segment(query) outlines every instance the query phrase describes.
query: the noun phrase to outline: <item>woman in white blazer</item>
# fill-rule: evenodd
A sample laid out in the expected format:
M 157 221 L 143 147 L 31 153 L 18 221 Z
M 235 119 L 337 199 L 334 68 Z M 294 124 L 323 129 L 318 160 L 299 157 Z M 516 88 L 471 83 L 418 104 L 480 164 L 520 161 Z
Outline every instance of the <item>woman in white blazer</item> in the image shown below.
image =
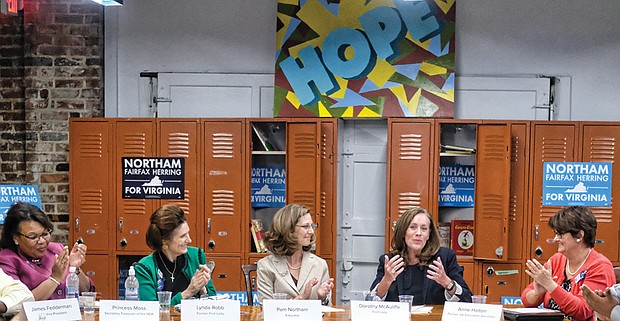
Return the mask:
M 261 304 L 264 299 L 273 299 L 274 293 L 286 293 L 289 299 L 306 299 L 321 300 L 323 305 L 331 305 L 331 291 L 334 285 L 334 279 L 330 278 L 327 264 L 325 260 L 309 252 L 310 249 L 316 238 L 313 230 L 318 227 L 312 220 L 312 216 L 309 209 L 303 206 L 295 204 L 289 204 L 278 211 L 274 217 L 270 229 L 266 234 L 264 242 L 267 248 L 272 254 L 258 261 L 257 266 L 258 300 Z

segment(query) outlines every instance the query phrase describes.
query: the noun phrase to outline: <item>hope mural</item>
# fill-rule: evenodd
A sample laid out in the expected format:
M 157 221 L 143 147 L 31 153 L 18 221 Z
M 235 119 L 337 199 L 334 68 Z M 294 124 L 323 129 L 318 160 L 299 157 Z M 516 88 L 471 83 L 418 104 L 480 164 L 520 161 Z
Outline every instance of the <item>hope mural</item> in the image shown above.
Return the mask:
M 426 117 L 449 118 L 454 117 L 455 11 L 455 0 L 278 0 L 276 42 L 275 95 L 274 113 L 276 117 Z

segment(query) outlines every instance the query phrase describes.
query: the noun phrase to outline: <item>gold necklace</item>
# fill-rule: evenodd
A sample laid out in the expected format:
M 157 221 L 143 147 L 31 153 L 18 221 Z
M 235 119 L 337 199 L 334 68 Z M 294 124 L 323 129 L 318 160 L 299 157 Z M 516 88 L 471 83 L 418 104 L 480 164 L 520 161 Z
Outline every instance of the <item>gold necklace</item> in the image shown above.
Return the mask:
M 567 271 L 571 276 L 575 274 L 580 270 L 587 260 L 592 250 L 591 248 L 585 258 L 576 270 L 575 272 L 572 272 L 570 268 L 570 261 L 567 257 Z
M 158 252 L 158 254 L 160 258 L 162 261 L 164 267 L 169 274 L 170 272 L 171 277 L 171 280 L 174 284 L 174 278 L 175 280 L 174 273 L 176 270 L 176 263 L 177 261 L 175 257 L 174 263 L 174 267 L 172 273 L 167 267 L 164 260 L 161 255 L 161 252 Z

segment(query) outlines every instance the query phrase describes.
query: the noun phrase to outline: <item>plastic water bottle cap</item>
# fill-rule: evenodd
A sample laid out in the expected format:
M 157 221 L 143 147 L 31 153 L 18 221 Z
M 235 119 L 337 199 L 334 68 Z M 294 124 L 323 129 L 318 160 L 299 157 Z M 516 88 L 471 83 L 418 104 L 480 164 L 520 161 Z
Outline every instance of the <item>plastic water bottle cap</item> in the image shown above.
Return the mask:
M 135 277 L 135 270 L 133 266 L 130 266 L 129 268 L 128 275 L 134 275 Z
M 76 271 L 76 267 L 72 266 L 69 267 L 69 272 L 71 273 L 75 273 Z

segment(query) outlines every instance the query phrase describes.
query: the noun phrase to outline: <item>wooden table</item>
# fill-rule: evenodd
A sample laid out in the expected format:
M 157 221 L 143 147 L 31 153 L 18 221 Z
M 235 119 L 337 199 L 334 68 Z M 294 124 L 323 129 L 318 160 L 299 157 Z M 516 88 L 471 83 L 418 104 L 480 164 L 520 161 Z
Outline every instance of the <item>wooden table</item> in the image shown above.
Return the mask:
M 242 315 L 241 316 L 241 321 L 262 321 L 263 319 L 262 308 L 258 306 L 241 306 Z M 333 306 L 346 310 L 342 312 L 337 312 L 325 313 L 322 319 L 324 321 L 351 321 L 350 306 Z M 421 315 L 414 314 L 411 316 L 411 320 L 418 321 L 422 320 L 429 321 L 441 321 L 443 310 L 443 305 L 433 306 L 432 313 Z

